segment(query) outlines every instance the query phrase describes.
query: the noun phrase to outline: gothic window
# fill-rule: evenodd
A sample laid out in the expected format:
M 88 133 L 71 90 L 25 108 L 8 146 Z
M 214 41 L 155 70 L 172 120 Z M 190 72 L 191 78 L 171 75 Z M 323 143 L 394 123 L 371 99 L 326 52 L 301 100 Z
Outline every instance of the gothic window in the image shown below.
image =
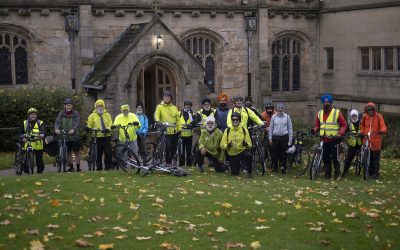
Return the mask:
M 276 40 L 272 45 L 272 62 L 271 83 L 272 91 L 284 91 L 299 90 L 300 88 L 301 77 L 300 71 L 301 57 L 300 53 L 301 45 L 299 41 L 295 39 L 286 37 Z
M 27 44 L 26 39 L 16 34 L 7 32 L 0 32 L 0 85 L 5 85 L 28 84 L 28 66 L 27 62 L 28 58 L 27 51 Z
M 216 65 L 215 58 L 215 42 L 207 36 L 199 35 L 195 35 L 185 40 L 185 46 L 199 61 L 204 67 L 206 71 L 205 74 L 204 81 L 207 86 L 211 92 L 214 92 L 215 84 L 215 69 Z

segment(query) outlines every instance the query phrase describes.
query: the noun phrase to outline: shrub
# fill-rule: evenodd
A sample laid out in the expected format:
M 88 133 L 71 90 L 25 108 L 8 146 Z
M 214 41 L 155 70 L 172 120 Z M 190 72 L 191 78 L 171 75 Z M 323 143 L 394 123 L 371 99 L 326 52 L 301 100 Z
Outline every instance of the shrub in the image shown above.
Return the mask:
M 20 134 L 20 130 L 24 120 L 27 119 L 27 110 L 33 107 L 38 110 L 38 118 L 44 122 L 44 125 L 53 125 L 59 111 L 63 109 L 63 100 L 68 97 L 73 99 L 75 108 L 82 114 L 82 110 L 84 101 L 83 95 L 76 95 L 72 90 L 62 89 L 57 89 L 47 90 L 43 88 L 21 88 L 19 89 L 0 89 L 0 105 L 1 109 L 0 116 L 0 142 L 0 151 L 7 151 L 15 149 L 14 145 Z M 2 128 L 15 128 L 5 130 Z M 46 129 L 50 132 L 50 127 Z

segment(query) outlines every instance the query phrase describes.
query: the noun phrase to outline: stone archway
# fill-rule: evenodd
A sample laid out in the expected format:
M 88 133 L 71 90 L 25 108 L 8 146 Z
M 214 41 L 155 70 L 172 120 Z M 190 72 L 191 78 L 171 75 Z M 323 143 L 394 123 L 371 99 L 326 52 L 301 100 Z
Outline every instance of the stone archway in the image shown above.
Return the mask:
M 153 114 L 154 114 L 156 105 L 162 101 L 162 93 L 167 90 L 171 91 L 173 94 L 173 101 L 176 94 L 176 87 L 177 83 L 173 73 L 170 68 L 159 63 L 153 63 L 146 67 L 142 67 L 138 76 L 137 83 L 137 100 L 143 103 L 146 108 L 145 111 L 150 120 L 153 120 Z

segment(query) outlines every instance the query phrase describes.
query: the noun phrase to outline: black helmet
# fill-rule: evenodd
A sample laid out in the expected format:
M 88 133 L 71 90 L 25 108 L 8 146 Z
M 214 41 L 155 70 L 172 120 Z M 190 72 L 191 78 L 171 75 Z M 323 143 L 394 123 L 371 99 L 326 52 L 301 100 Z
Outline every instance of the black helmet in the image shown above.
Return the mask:
M 233 112 L 231 116 L 231 120 L 233 117 L 238 117 L 240 121 L 241 119 L 241 114 L 237 112 Z
M 250 96 L 246 96 L 244 102 L 251 102 L 252 104 L 252 97 Z
M 208 98 L 206 98 L 202 100 L 202 104 L 203 106 L 206 102 L 207 103 L 211 104 L 211 100 Z
M 188 100 L 185 100 L 184 103 L 184 105 L 192 105 L 192 101 Z
M 63 104 L 65 105 L 69 104 L 73 104 L 73 103 L 72 99 L 68 98 L 64 100 Z
M 169 90 L 165 90 L 163 93 L 163 98 L 164 96 L 168 96 L 172 97 L 172 92 Z
M 272 102 L 269 102 L 265 103 L 265 108 L 274 108 L 274 104 Z
M 233 98 L 234 101 L 241 100 L 243 100 L 243 97 L 240 95 L 235 95 Z

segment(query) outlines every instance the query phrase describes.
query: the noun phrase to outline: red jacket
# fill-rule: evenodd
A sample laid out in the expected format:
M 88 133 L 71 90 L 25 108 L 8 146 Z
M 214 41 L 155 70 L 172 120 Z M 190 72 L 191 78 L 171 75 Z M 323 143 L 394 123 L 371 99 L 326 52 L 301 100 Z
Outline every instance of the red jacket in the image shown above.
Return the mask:
M 276 111 L 272 111 L 274 112 L 270 115 L 265 111 L 261 114 L 263 120 L 266 122 L 266 126 L 265 130 L 268 131 L 269 131 L 268 128 L 269 128 L 272 116 L 272 115 L 276 114 Z
M 347 128 L 347 124 L 345 119 L 341 112 L 339 112 L 338 121 L 340 127 L 338 133 L 339 136 L 343 136 Z M 315 121 L 315 125 L 314 129 L 313 129 L 315 133 L 319 131 L 320 129 L 320 122 L 317 114 Z M 330 111 L 323 114 L 323 121 L 326 121 L 329 116 L 329 115 L 332 110 L 332 107 Z M 335 141 L 335 139 L 322 137 L 324 138 L 321 139 L 325 142 L 331 142 Z
M 376 111 L 375 107 L 375 103 L 370 102 L 364 107 L 366 108 L 369 106 L 374 108 L 375 110 L 373 116 L 369 116 L 366 111 L 363 115 L 363 117 L 361 123 L 361 132 L 363 135 L 367 135 L 369 131 L 370 132 L 371 132 L 370 140 L 371 150 L 374 151 L 380 151 L 381 149 L 382 139 L 382 135 L 378 134 L 379 132 L 382 134 L 387 133 L 387 126 L 386 126 L 382 115 Z M 367 138 L 364 138 L 363 143 L 365 143 L 366 139 Z

